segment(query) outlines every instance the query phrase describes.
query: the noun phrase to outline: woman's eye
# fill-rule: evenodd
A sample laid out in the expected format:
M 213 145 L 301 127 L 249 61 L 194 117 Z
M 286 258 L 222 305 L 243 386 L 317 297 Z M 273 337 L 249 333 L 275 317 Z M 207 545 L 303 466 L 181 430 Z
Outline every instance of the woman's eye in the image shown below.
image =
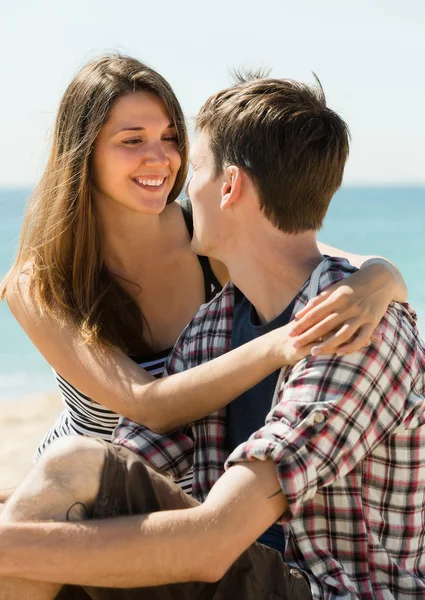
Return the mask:
M 166 136 L 168 137 L 164 137 L 163 140 L 164 141 L 175 143 L 179 142 L 176 136 Z
M 141 141 L 141 140 L 137 138 L 138 139 L 123 140 L 123 142 L 121 142 L 125 145 L 132 146 L 139 144 Z

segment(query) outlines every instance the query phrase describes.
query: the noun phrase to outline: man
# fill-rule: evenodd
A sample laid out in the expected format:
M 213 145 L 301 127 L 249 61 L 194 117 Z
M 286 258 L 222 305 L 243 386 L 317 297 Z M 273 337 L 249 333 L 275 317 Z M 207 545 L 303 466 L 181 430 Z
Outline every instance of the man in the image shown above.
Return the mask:
M 0 575 L 39 581 L 79 584 L 91 598 L 239 598 L 244 599 L 423 598 L 425 593 L 425 539 L 423 533 L 425 462 L 425 350 L 415 327 L 414 316 L 404 305 L 391 305 L 382 324 L 382 342 L 348 356 L 311 356 L 273 376 L 232 406 L 164 436 L 124 420 L 117 432 L 115 447 L 88 440 L 61 441 L 37 471 L 44 491 L 50 479 L 61 483 L 60 498 L 70 520 L 83 516 L 95 519 L 86 523 L 23 523 L 3 526 L 0 532 Z M 198 138 L 192 157 L 194 173 L 188 189 L 193 204 L 195 229 L 194 250 L 224 261 L 234 282 L 197 314 L 178 341 L 167 365 L 169 375 L 220 355 L 251 337 L 291 319 L 318 292 L 355 271 L 345 260 L 321 257 L 316 244 L 316 231 L 320 228 L 331 198 L 341 183 L 348 150 L 348 133 L 345 123 L 326 106 L 323 92 L 292 81 L 257 79 L 240 83 L 208 99 L 197 119 Z M 202 504 L 182 494 L 159 470 L 179 478 L 194 466 L 193 494 Z M 54 598 L 60 588 L 50 583 L 35 585 L 34 598 Z M 270 548 L 253 542 L 268 530 Z M 65 586 L 59 597 L 68 599 L 76 590 Z M 114 519 L 96 520 L 100 516 L 130 515 Z M 61 518 L 61 510 L 54 508 L 50 518 Z M 117 588 L 111 592 L 98 586 Z

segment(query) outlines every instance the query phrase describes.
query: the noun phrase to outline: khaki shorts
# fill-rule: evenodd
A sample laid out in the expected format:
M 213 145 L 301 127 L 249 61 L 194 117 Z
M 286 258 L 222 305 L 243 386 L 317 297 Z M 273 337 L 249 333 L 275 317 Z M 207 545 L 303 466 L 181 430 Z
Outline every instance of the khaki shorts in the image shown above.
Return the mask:
M 237 560 L 218 583 L 193 582 L 152 587 L 125 589 L 112 589 L 92 587 L 65 586 L 57 596 L 57 600 L 85 600 L 89 598 L 96 600 L 247 600 L 311 600 L 311 594 L 308 583 L 300 572 L 287 566 L 284 562 L 280 553 L 255 542 Z M 101 482 L 97 499 L 91 510 L 87 511 L 87 518 L 100 519 L 124 515 L 141 514 L 171 509 L 186 508 L 198 504 L 196 500 L 188 496 L 171 480 L 155 472 L 144 464 L 136 454 L 122 447 L 101 442 L 104 446 L 105 458 Z M 69 515 L 72 519 L 72 508 Z

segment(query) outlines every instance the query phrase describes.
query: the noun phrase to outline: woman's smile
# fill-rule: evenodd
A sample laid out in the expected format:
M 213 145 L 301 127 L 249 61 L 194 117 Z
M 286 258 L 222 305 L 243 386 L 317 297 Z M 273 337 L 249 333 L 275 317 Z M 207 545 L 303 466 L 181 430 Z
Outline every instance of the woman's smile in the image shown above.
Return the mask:
M 176 128 L 169 115 L 163 101 L 151 93 L 139 91 L 119 98 L 111 109 L 107 120 L 100 131 L 94 147 L 91 169 L 94 197 L 98 211 L 110 213 L 112 200 L 116 209 L 125 208 L 139 213 L 158 214 L 164 210 L 182 164 L 182 160 L 177 140 Z
M 167 177 L 161 177 L 159 178 L 152 175 L 147 175 L 149 176 L 137 177 L 132 178 L 133 182 L 137 185 L 144 190 L 151 192 L 158 192 L 163 190 Z

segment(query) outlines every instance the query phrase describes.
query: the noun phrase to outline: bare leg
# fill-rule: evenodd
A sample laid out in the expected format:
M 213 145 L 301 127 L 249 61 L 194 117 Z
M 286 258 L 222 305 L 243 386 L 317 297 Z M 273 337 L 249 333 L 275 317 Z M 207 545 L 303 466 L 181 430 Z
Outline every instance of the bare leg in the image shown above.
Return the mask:
M 98 492 L 104 458 L 104 449 L 99 443 L 92 439 L 74 436 L 57 440 L 45 453 L 36 466 L 11 496 L 0 513 L 0 522 L 39 521 L 53 520 L 60 521 L 66 520 L 69 507 L 76 502 L 82 503 L 88 507 L 93 504 Z M 35 582 L 4 577 L 0 582 L 0 600 L 51 600 L 59 593 L 61 586 L 56 584 Z M 69 516 L 72 520 L 80 520 L 84 518 L 85 512 L 82 504 L 77 504 Z

